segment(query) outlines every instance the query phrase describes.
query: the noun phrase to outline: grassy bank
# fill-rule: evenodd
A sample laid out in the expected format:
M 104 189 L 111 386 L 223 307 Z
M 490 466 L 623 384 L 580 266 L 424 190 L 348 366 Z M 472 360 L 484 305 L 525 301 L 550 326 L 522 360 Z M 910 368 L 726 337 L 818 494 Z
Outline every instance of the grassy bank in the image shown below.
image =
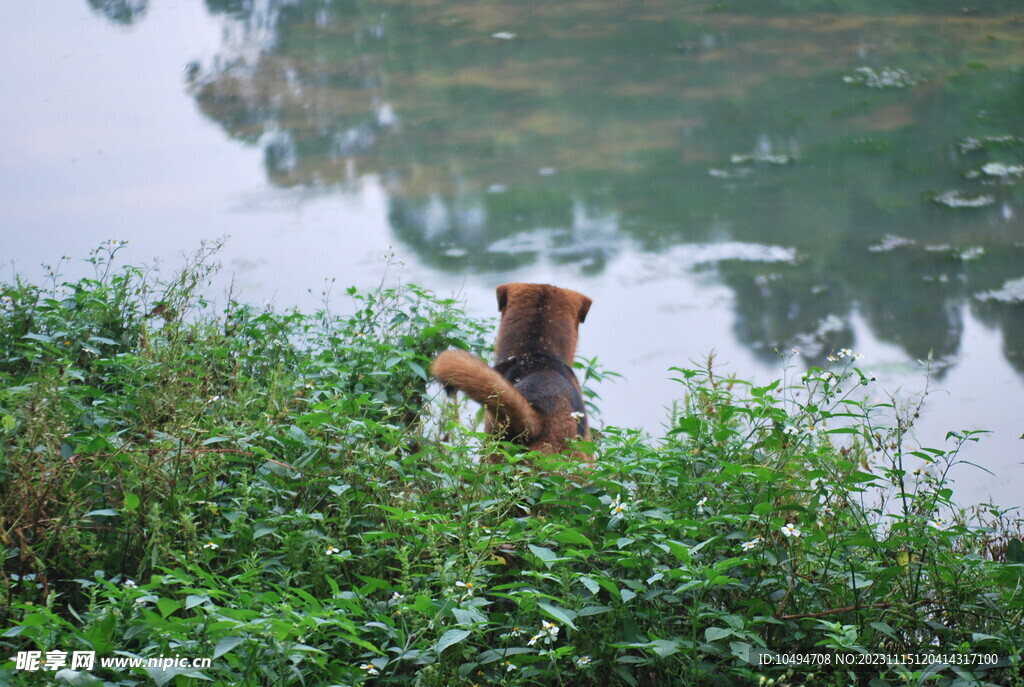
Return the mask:
M 713 366 L 675 369 L 680 398 L 661 438 L 611 426 L 600 432 L 593 469 L 508 450 L 505 464 L 480 466 L 475 459 L 488 439 L 455 421 L 460 413 L 426 379 L 429 362 L 438 351 L 459 346 L 485 355 L 491 324 L 469 320 L 456 304 L 414 287 L 345 293 L 336 306 L 348 314 L 276 312 L 234 302 L 215 309 L 202 298 L 215 253 L 202 251 L 175 276 L 115 264 L 120 245 L 111 242 L 92 255 L 93 277 L 38 285 L 16 279 L 0 286 L 0 533 L 4 554 L 0 595 L 0 684 L 158 685 L 447 685 L 1021 684 L 1024 555 L 1017 518 L 990 507 L 960 507 L 944 477 L 972 433 L 952 431 L 943 447 L 920 448 L 909 441 L 916 409 L 863 400 L 873 385 L 852 352 L 841 351 L 828 369 L 786 370 L 783 381 L 761 387 L 721 375 Z M 209 667 L 109 668 L 99 658 L 212 658 Z M 58 652 L 95 651 L 98 661 L 90 670 L 61 667 Z M 16 657 L 33 651 L 60 670 L 19 670 Z M 605 375 L 592 360 L 577 366 L 591 387 Z M 756 656 L 761 650 L 791 654 L 765 666 Z

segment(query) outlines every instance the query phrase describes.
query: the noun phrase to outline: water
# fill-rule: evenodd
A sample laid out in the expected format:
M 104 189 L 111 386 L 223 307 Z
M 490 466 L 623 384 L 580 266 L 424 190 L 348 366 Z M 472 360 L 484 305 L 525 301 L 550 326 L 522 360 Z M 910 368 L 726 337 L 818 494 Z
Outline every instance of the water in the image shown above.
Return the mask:
M 103 239 L 131 239 L 131 260 L 175 260 L 205 239 L 231 235 L 223 256 L 227 272 L 248 299 L 312 307 L 326 279 L 367 287 L 386 279 L 409 279 L 443 294 L 458 293 L 476 315 L 494 314 L 493 286 L 511 280 L 552 282 L 588 293 L 596 302 L 582 331 L 581 351 L 628 378 L 602 388 L 604 422 L 657 429 L 678 390 L 666 370 L 715 353 L 723 369 L 766 382 L 782 374 L 777 351 L 799 350 L 794 366 L 817 364 L 838 348 L 854 348 L 887 389 L 913 395 L 926 386 L 918 359 L 934 357 L 932 389 L 916 438 L 924 445 L 941 446 L 947 429 L 992 429 L 967 456 L 999 477 L 966 467 L 955 472 L 960 499 L 1022 505 L 1015 483 L 1021 478 L 1024 389 L 1024 69 L 1024 16 L 1013 2 L 990 2 L 973 9 L 958 2 L 753 2 L 561 2 L 557 3 L 387 2 L 93 0 L 56 4 L 23 1 L 9 6 L 0 33 L 5 94 L 0 125 L 0 260 L 32 276 L 65 253 L 82 258 Z M 383 270 L 390 251 L 405 265 Z

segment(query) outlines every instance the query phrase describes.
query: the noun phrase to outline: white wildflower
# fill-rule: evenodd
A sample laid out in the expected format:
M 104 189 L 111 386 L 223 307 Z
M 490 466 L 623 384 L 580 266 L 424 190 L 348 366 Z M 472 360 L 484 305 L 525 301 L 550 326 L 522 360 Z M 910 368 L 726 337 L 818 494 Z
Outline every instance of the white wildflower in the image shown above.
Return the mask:
M 788 537 L 796 537 L 798 538 L 802 536 L 802 532 L 792 523 L 788 523 L 783 527 L 781 528 L 781 532 Z
M 752 539 L 742 544 L 741 548 L 743 552 L 748 552 L 752 550 L 758 546 L 763 542 L 763 537 L 757 536 Z
M 557 624 L 547 621 L 542 621 L 542 627 L 540 632 L 532 637 L 527 643 L 529 646 L 533 646 L 539 641 L 543 640 L 547 644 L 551 644 L 556 640 L 560 630 L 559 626 Z

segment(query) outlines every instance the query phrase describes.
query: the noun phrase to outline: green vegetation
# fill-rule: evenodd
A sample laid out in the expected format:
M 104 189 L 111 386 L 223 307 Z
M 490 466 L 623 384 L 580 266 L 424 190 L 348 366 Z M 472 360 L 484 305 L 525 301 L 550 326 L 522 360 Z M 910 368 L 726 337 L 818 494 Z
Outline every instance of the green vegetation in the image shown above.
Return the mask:
M 120 245 L 112 242 L 94 253 L 91 278 L 39 286 L 18 279 L 0 286 L 0 532 L 4 554 L 0 600 L 0 684 L 54 684 L 54 672 L 17 670 L 17 652 L 94 651 L 101 657 L 211 657 L 209 668 L 63 670 L 56 677 L 75 685 L 544 685 L 923 684 L 1021 684 L 1024 553 L 1017 520 L 994 507 L 959 509 L 944 477 L 971 433 L 950 432 L 946 448 L 911 448 L 908 435 L 917 409 L 862 400 L 872 381 L 846 350 L 832 364 L 761 387 L 719 375 L 716 368 L 676 369 L 681 395 L 661 438 L 607 426 L 597 441 L 592 469 L 508 448 L 504 465 L 476 464 L 485 437 L 454 421 L 461 413 L 426 379 L 429 362 L 438 351 L 457 345 L 483 354 L 490 327 L 463 316 L 457 304 L 415 287 L 349 293 L 355 314 L 275 312 L 233 302 L 218 311 L 202 297 L 217 247 L 202 250 L 180 273 L 165 279 L 147 269 L 111 266 Z M 759 651 L 817 652 L 816 665 L 758 666 Z M 578 366 L 590 384 L 606 376 L 593 360 Z M 871 665 L 838 665 L 847 656 L 867 656 Z M 928 665 L 908 662 L 929 654 L 949 659 Z M 876 663 L 878 653 L 908 660 Z

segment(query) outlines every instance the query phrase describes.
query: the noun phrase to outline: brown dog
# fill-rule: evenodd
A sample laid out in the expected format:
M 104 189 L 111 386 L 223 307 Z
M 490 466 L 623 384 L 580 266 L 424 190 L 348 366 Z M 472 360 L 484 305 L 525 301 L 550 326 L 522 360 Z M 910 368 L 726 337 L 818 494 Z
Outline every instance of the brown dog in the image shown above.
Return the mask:
M 462 390 L 487 409 L 486 430 L 502 440 L 523 444 L 532 450 L 550 454 L 563 451 L 568 440 L 579 438 L 589 440 L 590 433 L 580 385 L 572 370 L 578 334 L 578 325 L 584 321 L 592 303 L 591 299 L 577 292 L 543 284 L 510 283 L 497 287 L 498 306 L 501 316 L 496 345 L 497 364 L 492 368 L 474 354 L 459 350 L 442 352 L 433 363 L 431 372 L 449 391 Z M 589 455 L 577 454 L 579 458 L 590 459 Z

